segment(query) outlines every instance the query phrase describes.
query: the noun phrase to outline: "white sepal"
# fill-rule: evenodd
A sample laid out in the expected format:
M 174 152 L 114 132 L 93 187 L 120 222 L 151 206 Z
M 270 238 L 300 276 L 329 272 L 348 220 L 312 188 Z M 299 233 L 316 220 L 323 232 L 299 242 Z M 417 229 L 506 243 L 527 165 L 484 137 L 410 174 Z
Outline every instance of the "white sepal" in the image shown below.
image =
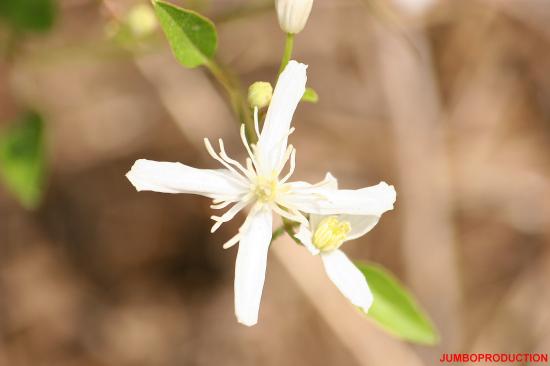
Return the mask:
M 306 72 L 307 66 L 295 61 L 290 61 L 279 77 L 267 113 L 262 131 L 257 145 L 260 163 L 261 174 L 269 175 L 275 173 L 279 173 L 278 169 L 282 168 L 281 164 L 287 149 L 287 142 L 293 115 L 299 102 L 304 94 L 307 79 Z
M 368 286 L 366 279 L 359 269 L 353 264 L 343 252 L 338 249 L 327 253 L 322 253 L 321 256 L 327 275 L 345 297 L 354 305 L 367 312 L 372 304 L 373 300 L 373 296 Z
M 187 166 L 181 163 L 169 162 L 160 162 L 142 159 L 138 159 L 134 164 L 126 176 L 138 191 L 152 191 L 166 193 L 180 193 L 197 194 L 211 198 L 224 197 L 232 197 L 237 198 L 246 193 L 247 187 L 246 182 L 230 171 L 225 169 L 214 170 L 212 169 L 199 169 Z
M 396 193 L 394 187 L 382 182 L 377 185 L 356 190 L 339 190 L 320 188 L 313 186 L 307 188 L 301 187 L 297 187 L 284 199 L 290 204 L 297 209 L 304 212 L 321 215 L 336 215 L 340 214 L 357 215 L 367 215 L 380 216 L 387 211 L 393 209 L 393 205 L 396 199 Z
M 364 235 L 370 231 L 377 224 L 380 219 L 380 216 L 370 215 L 349 215 L 346 214 L 342 215 L 338 215 L 338 221 L 345 221 L 349 223 L 351 227 L 351 231 L 347 235 L 346 241 L 353 240 L 358 238 Z
M 316 255 L 320 253 L 320 250 L 313 244 L 312 239 L 313 235 L 311 231 L 307 225 L 301 224 L 297 233 L 294 235 L 296 239 L 298 239 L 304 246 L 312 255 Z
M 242 228 L 235 268 L 235 280 L 234 284 L 235 306 L 235 313 L 238 321 L 243 324 L 249 326 L 254 326 L 257 322 L 261 298 L 265 277 L 268 251 L 272 235 L 272 214 L 270 210 L 260 209 L 253 209 Z

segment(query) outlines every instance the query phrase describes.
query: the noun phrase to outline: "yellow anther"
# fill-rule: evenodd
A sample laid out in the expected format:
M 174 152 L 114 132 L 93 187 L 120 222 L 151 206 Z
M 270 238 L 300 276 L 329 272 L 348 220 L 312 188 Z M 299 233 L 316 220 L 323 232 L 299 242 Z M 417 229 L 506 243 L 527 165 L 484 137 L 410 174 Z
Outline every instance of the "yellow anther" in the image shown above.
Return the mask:
M 313 244 L 322 251 L 328 251 L 336 249 L 341 246 L 346 239 L 348 234 L 351 230 L 351 226 L 349 222 L 345 221 L 341 221 L 335 216 L 330 216 L 323 219 L 318 226 L 313 235 Z

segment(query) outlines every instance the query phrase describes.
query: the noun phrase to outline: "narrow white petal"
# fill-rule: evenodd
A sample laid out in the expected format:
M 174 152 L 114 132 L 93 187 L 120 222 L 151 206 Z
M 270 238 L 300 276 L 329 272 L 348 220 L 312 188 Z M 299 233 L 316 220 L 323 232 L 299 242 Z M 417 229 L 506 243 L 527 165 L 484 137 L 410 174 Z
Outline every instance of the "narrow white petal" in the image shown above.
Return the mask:
M 301 224 L 299 230 L 297 231 L 299 232 L 294 235 L 296 239 L 298 239 L 304 246 L 312 255 L 316 255 L 319 254 L 320 250 L 312 243 L 312 239 L 313 235 L 311 231 L 308 226 Z
M 346 241 L 356 239 L 364 235 L 370 231 L 378 222 L 380 218 L 379 216 L 371 215 L 338 215 L 338 220 L 343 221 L 349 222 L 352 230 L 348 233 Z
M 377 184 L 379 185 L 356 190 L 337 190 L 312 187 L 308 188 L 298 187 L 293 187 L 291 193 L 287 194 L 284 199 L 290 206 L 304 212 L 321 215 L 347 214 L 354 215 L 367 215 L 380 216 L 387 211 L 393 209 L 393 205 L 396 199 L 396 193 L 394 187 L 384 182 Z
M 265 120 L 263 128 L 257 144 L 261 162 L 260 161 L 261 168 L 265 174 L 269 174 L 280 165 L 285 153 L 287 146 L 287 141 L 294 112 L 305 91 L 306 79 L 307 81 L 306 70 L 307 66 L 295 61 L 290 61 L 279 77 Z
M 235 281 L 234 285 L 235 297 L 235 311 L 238 322 L 251 327 L 257 323 L 261 297 L 264 283 L 267 261 L 267 256 L 272 234 L 272 215 L 270 210 L 261 209 L 252 211 L 246 223 L 242 229 L 237 256 L 235 271 Z
M 347 257 L 341 250 L 335 250 L 327 253 L 322 253 L 321 256 L 327 275 L 345 297 L 349 299 L 352 304 L 359 307 L 364 311 L 367 312 L 372 304 L 373 300 L 373 296 L 369 288 L 366 280 L 364 276 L 360 271 Z
M 222 169 L 217 170 L 205 169 L 198 169 L 184 165 L 180 163 L 168 162 L 159 162 L 142 159 L 136 161 L 126 176 L 138 191 L 153 191 L 167 193 L 181 193 L 196 194 L 212 198 L 219 197 L 237 197 L 246 192 L 246 185 L 241 182 L 241 178 L 228 170 Z

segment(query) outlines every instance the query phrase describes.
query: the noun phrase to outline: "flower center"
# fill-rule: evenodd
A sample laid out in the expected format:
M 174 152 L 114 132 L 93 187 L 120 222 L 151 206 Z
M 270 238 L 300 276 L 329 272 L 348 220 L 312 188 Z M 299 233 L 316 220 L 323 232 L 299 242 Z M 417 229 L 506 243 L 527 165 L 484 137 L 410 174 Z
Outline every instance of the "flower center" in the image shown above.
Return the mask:
M 276 177 L 269 178 L 262 176 L 257 176 L 253 187 L 253 191 L 258 201 L 263 203 L 274 202 L 277 195 L 278 181 Z
M 322 251 L 328 251 L 336 249 L 342 245 L 351 229 L 350 223 L 346 221 L 341 221 L 335 216 L 330 216 L 323 219 L 318 226 L 313 236 L 313 244 Z

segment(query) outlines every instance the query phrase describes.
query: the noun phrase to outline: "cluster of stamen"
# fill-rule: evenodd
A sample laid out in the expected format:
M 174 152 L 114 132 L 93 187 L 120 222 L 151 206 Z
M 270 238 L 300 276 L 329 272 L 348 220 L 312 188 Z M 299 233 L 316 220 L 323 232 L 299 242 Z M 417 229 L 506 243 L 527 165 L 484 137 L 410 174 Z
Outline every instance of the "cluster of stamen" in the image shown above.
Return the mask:
M 328 251 L 336 249 L 342 245 L 351 230 L 351 226 L 349 222 L 345 221 L 341 221 L 335 216 L 330 216 L 323 219 L 319 224 L 313 235 L 313 243 L 320 251 Z
M 216 152 L 208 139 L 204 140 L 207 151 L 212 157 L 233 173 L 229 178 L 239 185 L 243 185 L 243 194 L 238 197 L 214 197 L 212 209 L 222 209 L 235 204 L 222 215 L 210 217 L 216 222 L 210 231 L 215 232 L 222 224 L 231 220 L 243 209 L 250 204 L 254 204 L 253 209 L 260 209 L 267 206 L 280 215 L 291 220 L 303 222 L 306 220 L 302 214 L 288 206 L 284 201 L 284 194 L 288 192 L 290 188 L 285 182 L 291 177 L 295 168 L 295 150 L 292 145 L 288 147 L 278 167 L 266 174 L 261 165 L 260 152 L 257 145 L 248 143 L 245 131 L 245 126 L 241 124 L 240 136 L 248 155 L 244 166 L 227 155 L 223 141 L 219 138 L 219 153 Z M 237 243 L 240 237 L 240 233 L 224 244 L 224 248 L 228 248 Z M 288 162 L 290 162 L 289 172 L 281 179 L 278 178 L 281 172 Z M 260 136 L 256 109 L 255 114 L 255 132 Z M 248 220 L 241 226 L 241 231 L 246 227 Z M 290 129 L 289 134 L 293 132 L 294 129 Z
M 274 176 L 272 177 L 256 176 L 255 182 L 253 184 L 252 190 L 258 201 L 263 203 L 267 203 L 276 202 L 278 186 L 279 183 L 277 177 Z

